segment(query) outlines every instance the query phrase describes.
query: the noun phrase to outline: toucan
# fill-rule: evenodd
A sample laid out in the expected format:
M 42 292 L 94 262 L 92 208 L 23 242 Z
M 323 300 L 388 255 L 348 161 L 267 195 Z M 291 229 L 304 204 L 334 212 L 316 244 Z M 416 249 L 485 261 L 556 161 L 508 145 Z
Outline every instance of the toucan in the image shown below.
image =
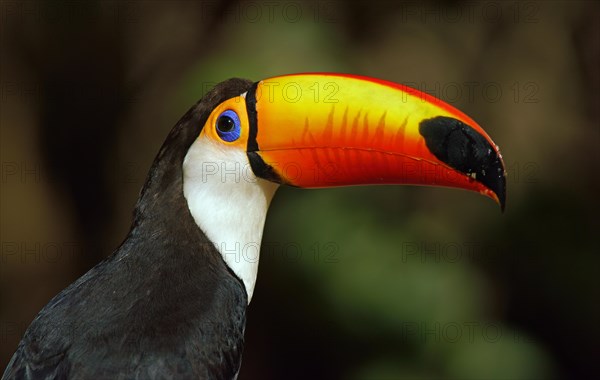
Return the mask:
M 491 198 L 504 208 L 506 196 L 505 167 L 498 147 L 476 122 L 453 107 L 433 97 L 400 84 L 361 76 L 329 73 L 308 73 L 277 76 L 257 82 L 233 78 L 216 85 L 180 119 L 170 132 L 152 164 L 136 205 L 129 234 L 115 252 L 53 298 L 37 315 L 25 333 L 1 379 L 237 379 L 241 363 L 247 307 L 253 295 L 259 260 L 250 260 L 240 252 L 249 247 L 259 248 L 269 203 L 280 185 L 312 188 L 368 184 L 409 184 L 453 187 L 476 191 Z

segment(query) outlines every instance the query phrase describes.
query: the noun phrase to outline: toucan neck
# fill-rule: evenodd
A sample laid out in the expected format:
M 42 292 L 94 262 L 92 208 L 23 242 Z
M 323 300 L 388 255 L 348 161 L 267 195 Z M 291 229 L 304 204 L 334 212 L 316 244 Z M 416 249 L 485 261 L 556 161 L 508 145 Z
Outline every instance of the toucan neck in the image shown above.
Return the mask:
M 194 220 L 219 251 L 228 266 L 244 284 L 250 301 L 253 294 L 258 268 L 260 248 L 266 216 L 270 202 L 279 185 L 256 177 L 251 170 L 246 153 L 234 148 L 225 150 L 214 144 L 207 138 L 201 137 L 191 145 L 184 162 L 184 194 Z

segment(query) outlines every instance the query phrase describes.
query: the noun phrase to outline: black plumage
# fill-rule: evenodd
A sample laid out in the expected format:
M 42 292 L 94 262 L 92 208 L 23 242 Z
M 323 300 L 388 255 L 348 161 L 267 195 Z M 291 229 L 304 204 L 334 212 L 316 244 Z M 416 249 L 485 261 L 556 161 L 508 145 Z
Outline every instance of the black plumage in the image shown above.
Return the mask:
M 55 297 L 40 312 L 27 330 L 4 374 L 2 379 L 137 379 L 160 378 L 197 379 L 231 379 L 236 377 L 241 363 L 247 295 L 243 284 L 227 266 L 218 252 L 193 219 L 183 194 L 183 160 L 190 146 L 198 136 L 212 109 L 224 100 L 240 95 L 250 88 L 251 82 L 240 79 L 232 79 L 218 85 L 184 115 L 170 133 L 155 159 L 135 209 L 132 227 L 126 239 L 115 252 Z

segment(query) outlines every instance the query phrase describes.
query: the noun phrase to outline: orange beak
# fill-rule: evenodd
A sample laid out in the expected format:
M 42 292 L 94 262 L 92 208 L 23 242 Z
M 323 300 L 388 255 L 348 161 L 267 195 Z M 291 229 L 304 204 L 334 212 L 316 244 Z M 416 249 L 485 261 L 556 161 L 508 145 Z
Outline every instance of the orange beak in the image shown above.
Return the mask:
M 406 184 L 454 187 L 476 191 L 493 199 L 503 208 L 505 203 L 505 169 L 499 149 L 482 128 L 466 115 L 436 98 L 399 84 L 365 77 L 318 73 L 280 76 L 258 82 L 246 94 L 250 131 L 247 153 L 255 175 L 280 183 L 307 188 L 370 184 Z

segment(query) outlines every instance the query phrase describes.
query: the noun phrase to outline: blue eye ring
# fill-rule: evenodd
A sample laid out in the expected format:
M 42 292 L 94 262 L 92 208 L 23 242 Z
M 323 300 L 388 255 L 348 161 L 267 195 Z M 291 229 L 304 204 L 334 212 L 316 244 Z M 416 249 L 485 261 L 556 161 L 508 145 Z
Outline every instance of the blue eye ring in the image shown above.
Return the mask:
M 236 140 L 240 137 L 241 133 L 241 123 L 239 118 L 236 112 L 232 110 L 226 110 L 221 113 L 216 120 L 215 125 L 217 133 L 221 139 L 227 142 L 232 142 Z

